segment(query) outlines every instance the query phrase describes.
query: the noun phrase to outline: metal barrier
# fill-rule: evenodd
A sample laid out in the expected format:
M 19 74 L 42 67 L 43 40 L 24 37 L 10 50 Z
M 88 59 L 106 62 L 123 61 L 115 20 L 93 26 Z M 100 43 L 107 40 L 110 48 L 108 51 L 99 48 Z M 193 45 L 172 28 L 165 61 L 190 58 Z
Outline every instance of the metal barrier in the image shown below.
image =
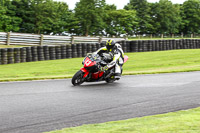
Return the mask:
M 52 46 L 53 45 L 63 45 L 70 44 L 87 43 L 100 43 L 109 39 L 115 39 L 115 41 L 119 41 L 126 40 L 125 38 L 115 38 L 97 37 L 89 37 L 71 36 L 73 37 L 67 36 L 60 36 L 50 35 L 46 35 L 40 34 L 42 35 L 34 34 L 16 33 L 11 32 L 5 33 L 7 32 L 0 32 L 0 45 L 22 45 L 27 46 L 25 45 L 32 46 L 36 46 L 40 45 L 41 46 L 48 45 Z

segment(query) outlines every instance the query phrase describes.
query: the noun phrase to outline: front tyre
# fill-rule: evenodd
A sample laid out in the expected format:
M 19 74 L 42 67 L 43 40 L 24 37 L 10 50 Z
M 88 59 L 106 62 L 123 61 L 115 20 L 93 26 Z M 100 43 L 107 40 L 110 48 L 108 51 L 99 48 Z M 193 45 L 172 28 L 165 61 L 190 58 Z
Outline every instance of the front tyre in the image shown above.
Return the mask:
M 73 77 L 71 81 L 74 86 L 81 85 L 84 81 L 83 82 L 84 71 L 83 73 L 80 69 Z

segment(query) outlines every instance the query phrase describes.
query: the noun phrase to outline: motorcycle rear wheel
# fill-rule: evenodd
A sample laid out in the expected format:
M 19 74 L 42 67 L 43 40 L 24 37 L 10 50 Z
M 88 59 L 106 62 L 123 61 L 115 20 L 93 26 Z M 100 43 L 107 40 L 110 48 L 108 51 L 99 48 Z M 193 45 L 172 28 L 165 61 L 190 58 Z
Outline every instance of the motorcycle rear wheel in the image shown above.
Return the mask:
M 108 83 L 112 83 L 116 80 L 115 79 L 110 77 L 111 78 L 107 78 L 105 81 Z
M 76 86 L 81 85 L 84 81 L 83 82 L 84 71 L 83 73 L 80 69 L 73 77 L 71 81 L 74 86 Z

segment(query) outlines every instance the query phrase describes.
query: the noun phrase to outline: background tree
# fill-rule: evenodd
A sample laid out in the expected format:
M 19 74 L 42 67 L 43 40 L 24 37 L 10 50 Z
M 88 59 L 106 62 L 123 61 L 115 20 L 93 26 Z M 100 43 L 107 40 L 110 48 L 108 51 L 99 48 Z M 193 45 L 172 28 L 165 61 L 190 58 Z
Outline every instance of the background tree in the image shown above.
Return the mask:
M 161 0 L 157 3 L 148 3 L 147 0 L 132 0 L 123 8 L 126 10 L 117 10 L 116 5 L 107 5 L 104 0 L 80 0 L 76 5 L 75 10 L 69 10 L 68 5 L 63 2 L 59 2 L 52 0 L 0 0 L 0 31 L 8 32 L 9 31 L 28 33 L 47 34 L 61 34 L 64 32 L 69 34 L 84 35 L 104 35 L 108 34 L 112 36 L 118 36 L 121 34 L 156 34 L 165 33 L 169 34 L 174 33 L 182 33 L 186 34 L 195 33 L 200 33 L 200 0 L 187 0 L 182 4 L 184 5 L 174 4 L 168 0 Z
M 105 32 L 106 30 L 106 33 L 112 36 L 114 35 L 116 36 L 120 36 L 122 34 L 127 34 L 131 35 L 133 34 L 135 29 L 134 30 L 134 26 L 136 29 L 137 24 L 136 19 L 136 11 L 132 10 L 126 11 L 128 10 L 109 10 L 107 13 L 108 15 L 106 19 L 106 22 L 107 26 Z
M 152 28 L 153 28 L 152 23 L 151 25 L 152 21 L 152 18 L 151 20 L 150 13 L 151 9 L 149 3 L 148 4 L 147 0 L 130 0 L 130 1 L 124 8 L 124 9 L 129 10 L 135 10 L 136 12 L 138 24 L 138 29 L 137 27 L 136 33 L 142 34 L 146 33 L 150 33 Z
M 150 9 L 151 7 L 150 14 L 151 20 L 150 25 L 151 23 L 152 27 L 150 31 L 151 34 L 155 34 L 160 33 L 159 31 L 160 23 L 161 22 L 157 21 L 158 17 L 157 9 L 158 11 L 157 7 L 158 9 L 158 3 L 149 3 Z
M 4 5 L 4 1 L 2 0 L 0 3 L 0 17 L 1 15 L 0 20 L 0 31 L 4 31 L 5 30 L 4 27 L 3 28 L 5 21 L 4 23 L 6 16 L 7 18 L 6 13 L 6 7 Z
M 182 6 L 181 10 L 182 12 L 181 11 L 182 21 L 183 19 L 182 24 L 182 31 L 184 34 L 193 33 L 200 33 L 200 0 L 187 0 L 189 1 L 185 1 Z
M 158 30 L 157 33 L 163 33 L 161 34 L 166 33 L 170 34 L 173 33 L 177 33 L 179 32 L 179 28 L 181 23 L 180 10 L 180 6 L 178 5 L 173 5 L 171 1 L 167 0 L 160 0 L 159 3 L 156 3 L 156 8 L 157 6 L 155 14 L 156 18 L 155 21 L 159 23 L 157 26 Z
M 57 5 L 52 1 L 54 0 L 35 0 L 33 4 L 34 13 L 35 21 L 35 27 L 34 32 L 38 34 L 42 33 L 44 34 L 48 34 L 52 32 L 53 30 L 53 26 L 57 27 L 57 21 L 54 21 L 56 17 L 57 13 L 56 15 L 56 10 L 58 9 Z
M 80 25 L 79 29 L 80 29 L 78 33 L 80 35 L 84 35 L 86 36 L 91 35 L 95 35 L 102 34 L 102 32 L 105 26 L 105 21 L 104 23 L 103 19 L 105 15 L 105 9 L 104 11 L 105 5 L 105 0 L 79 0 L 81 1 L 77 3 L 75 9 L 75 15 L 80 22 L 79 27 Z
M 74 25 L 74 28 L 76 23 L 77 25 L 77 22 L 72 12 L 68 9 L 68 5 L 66 3 L 62 2 L 58 2 L 51 0 L 15 0 L 11 2 L 17 7 L 15 11 L 19 17 L 23 20 L 21 24 L 20 25 L 20 32 L 31 33 L 35 33 L 40 34 L 40 33 L 44 34 L 48 34 L 52 33 L 56 34 L 60 34 L 65 31 L 66 32 L 70 32 L 71 28 L 72 30 Z
M 6 0 L 1 0 L 0 5 L 0 31 L 6 31 L 4 32 L 13 31 L 19 31 L 20 27 L 19 24 L 21 23 L 22 19 L 16 16 L 16 12 L 14 11 L 16 8 L 17 7 L 10 2 L 12 1 Z
M 12 3 L 12 4 L 16 6 L 16 7 L 15 11 L 17 16 L 21 18 L 23 20 L 20 24 L 20 28 L 19 32 L 26 33 L 34 33 L 35 29 L 35 13 L 33 7 L 34 0 L 13 0 Z
M 63 31 L 69 33 L 75 33 L 79 27 L 79 25 L 78 27 L 79 22 L 77 18 L 75 18 L 75 13 L 74 13 L 68 9 L 68 5 L 65 3 L 61 2 L 57 2 L 53 4 L 57 5 L 55 14 L 56 14 L 53 19 L 54 19 L 54 23 L 53 25 L 52 32 L 57 33 L 62 33 Z

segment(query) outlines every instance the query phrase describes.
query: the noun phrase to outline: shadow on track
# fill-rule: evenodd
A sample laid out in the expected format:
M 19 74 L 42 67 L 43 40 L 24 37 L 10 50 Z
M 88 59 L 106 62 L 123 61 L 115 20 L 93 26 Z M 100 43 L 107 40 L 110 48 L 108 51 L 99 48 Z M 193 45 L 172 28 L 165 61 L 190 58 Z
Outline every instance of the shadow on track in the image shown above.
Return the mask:
M 101 89 L 106 88 L 115 88 L 120 85 L 119 84 L 118 82 L 111 83 L 101 82 L 87 82 L 85 83 L 84 83 L 78 86 L 73 86 L 72 84 L 72 87 L 77 88 L 85 88 L 89 89 L 90 88 L 94 89 L 95 88 L 103 88 Z

